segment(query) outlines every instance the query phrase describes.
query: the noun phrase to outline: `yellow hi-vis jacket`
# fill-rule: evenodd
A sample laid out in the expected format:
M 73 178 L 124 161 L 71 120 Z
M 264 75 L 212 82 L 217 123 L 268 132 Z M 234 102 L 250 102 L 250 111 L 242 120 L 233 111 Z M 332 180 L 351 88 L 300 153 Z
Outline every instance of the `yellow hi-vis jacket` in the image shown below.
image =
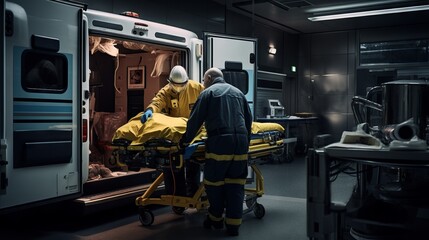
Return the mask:
M 204 90 L 204 86 L 196 81 L 192 80 L 188 80 L 187 86 L 180 93 L 176 93 L 168 84 L 161 89 L 159 91 L 148 106 L 147 108 L 151 108 L 154 113 L 164 113 L 172 117 L 182 117 L 189 118 L 192 109 L 200 93 Z

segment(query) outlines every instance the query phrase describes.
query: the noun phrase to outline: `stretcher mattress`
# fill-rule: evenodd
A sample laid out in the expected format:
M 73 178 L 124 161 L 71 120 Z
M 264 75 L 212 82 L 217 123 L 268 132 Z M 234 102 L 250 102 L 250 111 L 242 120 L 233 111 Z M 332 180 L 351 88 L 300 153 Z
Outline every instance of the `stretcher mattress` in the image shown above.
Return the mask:
M 140 121 L 141 114 L 136 116 L 116 131 L 112 140 L 112 146 L 113 154 L 119 162 L 136 169 L 142 167 L 157 168 L 164 165 L 168 165 L 171 162 L 179 162 L 181 166 L 182 161 L 176 161 L 178 150 L 177 144 L 186 129 L 187 118 L 177 118 L 155 113 L 144 125 Z M 275 153 L 283 153 L 285 132 L 283 127 L 277 123 L 266 123 L 252 122 L 252 134 L 249 149 L 249 162 L 258 159 L 262 159 Z M 184 150 L 183 159 L 191 159 L 199 161 L 204 161 L 205 157 L 205 144 L 206 130 L 202 128 L 191 144 Z
M 140 120 L 142 112 L 131 119 L 128 122 L 117 129 L 112 139 L 112 143 L 118 140 L 127 140 L 131 146 L 140 145 L 154 139 L 162 139 L 170 141 L 174 143 L 178 143 L 182 135 L 185 133 L 186 129 L 187 118 L 177 117 L 172 117 L 159 113 L 154 113 L 152 118 L 149 118 L 143 125 Z M 285 129 L 279 124 L 266 122 L 262 123 L 258 122 L 252 122 L 252 139 L 262 137 L 261 133 L 276 131 L 284 133 Z M 207 135 L 204 127 L 202 127 L 193 141 L 194 142 L 202 141 Z

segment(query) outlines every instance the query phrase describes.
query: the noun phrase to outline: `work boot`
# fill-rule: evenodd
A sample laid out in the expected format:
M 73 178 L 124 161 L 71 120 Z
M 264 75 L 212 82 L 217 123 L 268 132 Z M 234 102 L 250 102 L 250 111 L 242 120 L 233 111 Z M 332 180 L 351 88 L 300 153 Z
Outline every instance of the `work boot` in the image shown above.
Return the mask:
M 209 229 L 213 226 L 214 229 L 222 229 L 223 227 L 223 221 L 214 221 L 209 218 L 209 216 L 207 216 L 203 223 L 204 228 Z

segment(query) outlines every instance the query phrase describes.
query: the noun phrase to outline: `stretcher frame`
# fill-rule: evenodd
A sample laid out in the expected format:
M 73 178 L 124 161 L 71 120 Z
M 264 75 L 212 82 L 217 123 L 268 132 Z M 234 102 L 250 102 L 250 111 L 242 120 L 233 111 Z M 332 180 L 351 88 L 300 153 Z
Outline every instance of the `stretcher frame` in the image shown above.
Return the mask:
M 274 155 L 282 155 L 284 150 L 285 139 L 278 138 L 273 135 L 276 131 L 265 132 L 260 134 L 254 134 L 250 143 L 248 154 L 248 163 L 254 175 L 255 187 L 245 187 L 245 195 L 244 202 L 247 208 L 243 209 L 243 214 L 253 212 L 256 217 L 260 219 L 264 217 L 265 213 L 265 209 L 263 205 L 257 202 L 257 198 L 262 197 L 264 193 L 264 180 L 261 172 L 256 164 L 261 159 Z M 202 182 L 193 196 L 180 196 L 172 194 L 163 194 L 157 197 L 153 196 L 155 191 L 159 189 L 164 181 L 164 174 L 162 171 L 160 174 L 144 193 L 143 195 L 136 198 L 135 203 L 139 208 L 139 220 L 143 226 L 149 226 L 153 224 L 154 220 L 154 213 L 146 206 L 153 205 L 158 205 L 171 206 L 173 211 L 177 214 L 182 214 L 188 208 L 192 208 L 199 210 L 208 208 L 209 203 L 205 194 L 205 188 Z M 169 160 L 162 163 L 178 169 L 184 167 L 184 154 L 179 152 L 177 145 L 171 145 L 167 144 L 162 146 L 154 144 L 142 145 L 132 145 L 121 144 L 112 146 L 113 151 L 113 155 L 120 162 L 120 154 L 126 151 L 140 151 L 141 154 L 145 154 L 145 151 L 155 151 L 163 153 Z M 202 165 L 204 164 L 205 144 L 197 143 L 188 147 L 193 147 L 193 152 L 190 160 Z M 263 137 L 254 138 L 257 135 Z

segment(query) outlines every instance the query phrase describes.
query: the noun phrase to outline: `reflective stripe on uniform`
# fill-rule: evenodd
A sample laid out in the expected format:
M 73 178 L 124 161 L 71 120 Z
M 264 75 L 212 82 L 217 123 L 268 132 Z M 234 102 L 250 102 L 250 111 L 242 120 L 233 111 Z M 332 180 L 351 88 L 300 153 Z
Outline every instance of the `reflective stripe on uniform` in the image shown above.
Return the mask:
M 246 181 L 246 179 L 239 179 L 225 178 L 225 180 L 223 181 L 217 181 L 215 182 L 209 181 L 206 179 L 203 180 L 203 183 L 207 185 L 214 186 L 221 186 L 227 184 L 236 184 L 245 185 Z
M 246 179 L 239 179 L 225 178 L 225 184 L 236 184 L 245 185 L 246 181 Z
M 208 181 L 206 178 L 205 180 L 204 178 L 203 183 L 210 186 L 221 186 L 225 184 L 225 181 L 220 181 L 214 182 Z
M 238 226 L 241 225 L 242 221 L 242 219 L 228 218 L 226 216 L 225 220 L 225 224 L 230 225 L 234 225 Z
M 205 155 L 206 159 L 212 159 L 218 161 L 227 161 L 231 160 L 246 161 L 248 160 L 248 154 L 232 155 L 221 155 L 213 153 L 206 153 Z
M 210 212 L 208 215 L 209 215 L 210 220 L 218 222 L 221 221 L 223 221 L 223 217 L 217 217 L 213 216 Z

